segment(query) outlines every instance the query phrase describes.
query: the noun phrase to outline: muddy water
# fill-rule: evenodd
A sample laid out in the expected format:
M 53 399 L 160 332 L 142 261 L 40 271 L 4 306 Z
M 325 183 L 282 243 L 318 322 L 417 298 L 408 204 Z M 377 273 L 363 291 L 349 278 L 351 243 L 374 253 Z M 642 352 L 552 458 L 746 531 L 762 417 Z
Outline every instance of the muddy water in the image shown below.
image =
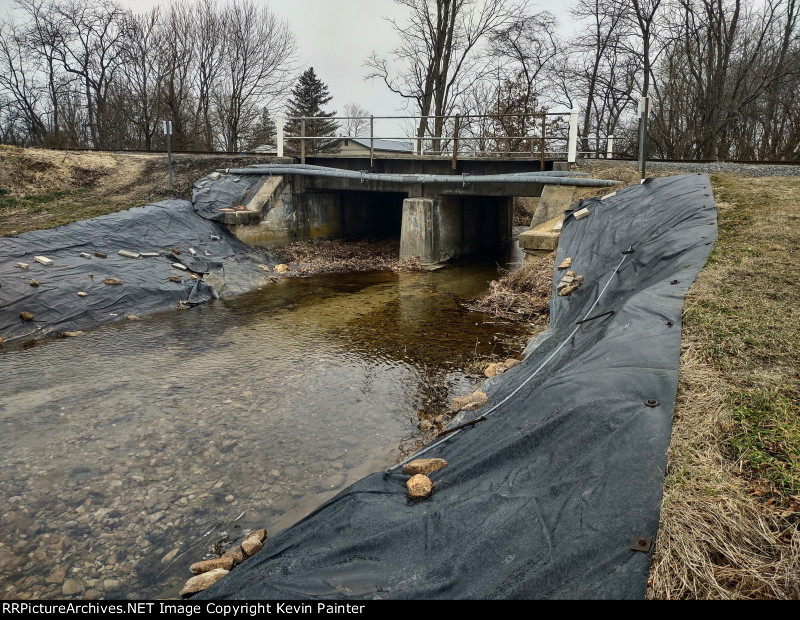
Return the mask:
M 175 596 L 188 575 L 188 565 L 203 558 L 220 539 L 232 539 L 251 528 L 267 527 L 271 532 L 286 527 L 357 479 L 391 464 L 420 441 L 417 412 L 436 410 L 450 398 L 473 390 L 477 380 L 463 371 L 465 364 L 478 355 L 515 353 L 510 342 L 523 340 L 522 328 L 459 308 L 459 300 L 479 295 L 497 274 L 496 263 L 452 266 L 432 273 L 338 275 L 286 280 L 238 298 L 100 328 L 80 337 L 0 350 L 0 512 L 0 598 L 131 598 Z

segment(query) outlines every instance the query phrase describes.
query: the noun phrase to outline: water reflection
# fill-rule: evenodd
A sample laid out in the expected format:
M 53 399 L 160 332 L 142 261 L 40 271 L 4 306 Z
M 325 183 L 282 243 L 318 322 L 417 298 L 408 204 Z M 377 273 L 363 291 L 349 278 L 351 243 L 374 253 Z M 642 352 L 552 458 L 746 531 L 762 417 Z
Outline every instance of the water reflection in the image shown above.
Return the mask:
M 477 296 L 496 275 L 496 264 L 461 265 L 433 273 L 333 275 L 281 282 L 254 293 L 181 312 L 162 313 L 140 321 L 109 325 L 77 338 L 51 341 L 33 348 L 8 347 L 0 353 L 2 376 L 0 459 L 4 524 L 0 538 L 0 593 L 7 598 L 175 596 L 188 575 L 187 565 L 201 558 L 217 537 L 256 527 L 283 528 L 364 475 L 394 463 L 415 433 L 416 411 L 440 405 L 474 388 L 474 379 L 463 373 L 463 364 L 477 354 L 511 354 L 508 342 L 522 337 L 521 328 L 461 310 L 457 300 Z

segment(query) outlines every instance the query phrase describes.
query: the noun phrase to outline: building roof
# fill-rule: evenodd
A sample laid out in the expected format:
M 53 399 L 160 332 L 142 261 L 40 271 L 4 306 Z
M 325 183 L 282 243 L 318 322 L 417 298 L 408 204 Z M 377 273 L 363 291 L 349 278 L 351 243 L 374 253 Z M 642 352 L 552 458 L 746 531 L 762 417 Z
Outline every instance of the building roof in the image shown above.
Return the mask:
M 404 142 L 393 140 L 375 138 L 373 141 L 375 150 L 386 151 L 409 153 L 413 153 L 413 148 L 411 142 Z M 359 144 L 368 149 L 370 148 L 370 138 L 343 138 Z

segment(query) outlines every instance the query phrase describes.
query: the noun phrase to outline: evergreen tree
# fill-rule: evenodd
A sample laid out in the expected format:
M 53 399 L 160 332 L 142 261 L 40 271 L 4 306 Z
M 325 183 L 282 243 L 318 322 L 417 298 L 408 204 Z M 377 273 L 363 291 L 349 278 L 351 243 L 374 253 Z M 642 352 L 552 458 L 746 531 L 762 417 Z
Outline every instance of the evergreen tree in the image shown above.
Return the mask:
M 276 124 L 272 118 L 266 105 L 262 110 L 258 121 L 246 135 L 244 139 L 244 149 L 249 151 L 259 147 L 270 147 L 274 148 L 276 145 L 276 135 L 277 131 Z
M 303 72 L 292 90 L 292 95 L 287 104 L 289 117 L 315 117 L 306 121 L 305 128 L 305 136 L 335 136 L 339 128 L 338 123 L 329 118 L 336 115 L 336 111 L 326 113 L 323 108 L 332 98 L 326 85 L 318 79 L 312 67 Z M 306 140 L 306 154 L 312 154 L 336 151 L 335 140 Z M 301 121 L 293 119 L 287 122 L 286 131 L 288 135 L 299 136 L 301 132 Z M 286 145 L 296 152 L 300 152 L 300 141 L 288 139 Z

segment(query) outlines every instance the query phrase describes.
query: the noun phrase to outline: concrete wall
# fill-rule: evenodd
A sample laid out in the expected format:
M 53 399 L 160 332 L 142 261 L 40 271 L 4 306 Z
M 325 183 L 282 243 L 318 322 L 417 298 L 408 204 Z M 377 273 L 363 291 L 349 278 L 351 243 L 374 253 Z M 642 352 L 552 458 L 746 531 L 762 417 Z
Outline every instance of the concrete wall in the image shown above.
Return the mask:
M 504 243 L 511 238 L 512 214 L 512 198 L 441 196 L 437 198 L 411 197 L 403 201 L 403 210 L 400 253 L 401 259 L 416 257 L 424 264 L 442 263 L 457 257 L 482 251 Z
M 271 248 L 285 247 L 296 241 L 316 239 L 363 238 L 381 238 L 389 236 L 400 236 L 402 203 L 406 193 L 339 191 L 310 191 L 299 183 L 287 181 L 281 184 L 276 183 L 274 176 L 268 185 L 262 185 L 253 192 L 253 197 L 247 205 L 248 209 L 261 212 L 261 221 L 255 224 L 230 226 L 231 231 L 246 243 Z

